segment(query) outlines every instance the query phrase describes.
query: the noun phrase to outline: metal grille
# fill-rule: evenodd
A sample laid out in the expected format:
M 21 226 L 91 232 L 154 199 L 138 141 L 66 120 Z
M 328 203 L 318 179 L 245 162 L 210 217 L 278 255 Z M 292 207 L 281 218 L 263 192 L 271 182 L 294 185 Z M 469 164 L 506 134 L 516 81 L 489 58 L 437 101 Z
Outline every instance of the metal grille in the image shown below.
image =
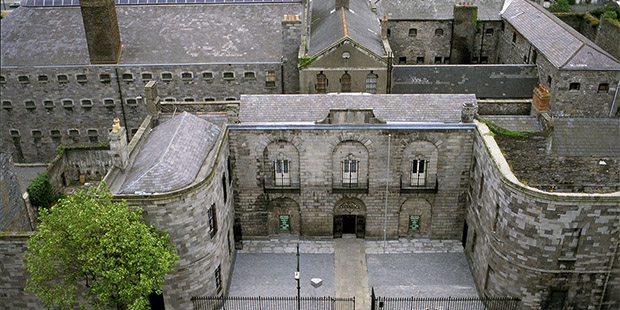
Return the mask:
M 192 297 L 193 309 L 196 310 L 272 310 L 293 310 L 297 309 L 304 310 L 355 310 L 355 298 L 310 297 L 303 297 L 299 299 L 299 305 L 297 297 Z
M 515 298 L 503 297 L 488 298 L 468 297 L 452 297 L 430 298 L 397 298 L 375 297 L 372 302 L 372 310 L 436 310 L 520 310 L 520 300 Z

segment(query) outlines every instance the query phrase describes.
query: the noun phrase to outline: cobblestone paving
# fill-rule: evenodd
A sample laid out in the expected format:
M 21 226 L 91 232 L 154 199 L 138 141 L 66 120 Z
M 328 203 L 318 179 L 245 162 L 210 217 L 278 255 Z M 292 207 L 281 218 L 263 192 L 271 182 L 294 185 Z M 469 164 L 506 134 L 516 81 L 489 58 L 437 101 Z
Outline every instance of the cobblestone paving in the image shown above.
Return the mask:
M 267 254 L 274 253 L 296 253 L 296 246 L 299 242 L 300 249 L 300 253 L 311 254 L 333 254 L 334 252 L 333 240 L 310 240 L 288 239 L 271 239 L 267 240 L 243 240 L 243 249 L 238 251 L 238 253 L 263 253 Z

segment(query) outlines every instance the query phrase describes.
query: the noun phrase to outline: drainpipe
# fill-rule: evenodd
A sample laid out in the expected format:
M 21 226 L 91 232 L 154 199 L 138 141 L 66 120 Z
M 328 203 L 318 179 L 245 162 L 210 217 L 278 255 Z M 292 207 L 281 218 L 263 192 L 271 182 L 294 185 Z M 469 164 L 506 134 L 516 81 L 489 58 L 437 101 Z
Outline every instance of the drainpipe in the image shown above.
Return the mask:
M 387 160 L 386 179 L 385 200 L 385 204 L 384 225 L 384 244 L 383 246 L 384 250 L 384 254 L 386 250 L 387 225 L 387 215 L 388 201 L 388 197 L 389 191 L 388 193 L 389 185 L 389 180 L 390 172 L 389 174 L 390 160 L 390 156 L 391 138 L 391 134 L 388 134 L 388 147 Z
M 115 71 L 118 89 L 119 91 L 119 95 L 121 107 L 122 116 L 125 129 L 125 134 L 128 142 L 130 140 L 129 133 L 129 127 L 127 126 L 126 117 L 122 92 L 121 85 L 119 77 L 118 68 L 115 68 Z
M 613 117 L 613 112 L 615 108 L 616 104 L 616 101 L 620 87 L 620 80 L 617 85 L 613 101 L 612 102 L 611 108 L 609 113 L 609 117 Z

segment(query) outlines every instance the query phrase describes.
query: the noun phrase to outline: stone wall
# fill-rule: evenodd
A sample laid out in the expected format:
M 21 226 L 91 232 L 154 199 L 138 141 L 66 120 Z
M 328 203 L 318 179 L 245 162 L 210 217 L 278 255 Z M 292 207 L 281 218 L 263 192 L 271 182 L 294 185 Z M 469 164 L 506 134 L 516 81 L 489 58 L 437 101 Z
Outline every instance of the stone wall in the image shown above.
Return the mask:
M 606 18 L 602 18 L 598 27 L 596 37 L 595 43 L 599 46 L 605 50 L 617 59 L 620 60 L 620 47 L 618 43 L 618 39 L 620 36 L 620 26 Z
M 145 96 L 144 86 L 149 81 L 142 76 L 149 75 L 157 81 L 159 94 L 163 101 L 183 101 L 238 100 L 241 93 L 264 94 L 282 93 L 281 63 L 238 63 L 234 64 L 196 64 L 105 66 L 35 67 L 1 67 L 0 74 L 6 79 L 0 86 L 0 116 L 4 121 L 0 123 L 0 136 L 7 152 L 13 155 L 15 162 L 49 162 L 55 155 L 55 148 L 61 144 L 70 145 L 94 145 L 106 140 L 114 118 L 119 118 L 130 136 L 136 131 L 146 114 L 146 102 L 135 98 Z M 266 85 L 266 72 L 273 72 L 276 80 L 274 85 Z M 19 76 L 28 77 L 28 83 L 18 82 Z M 67 82 L 59 82 L 58 75 L 67 76 Z M 171 80 L 165 80 L 161 74 L 172 74 Z M 100 74 L 107 74 L 109 79 L 101 81 Z M 39 76 L 46 76 L 47 81 L 39 81 Z
M 566 116 L 608 117 L 610 110 L 617 84 L 620 79 L 620 70 L 560 70 L 548 61 L 543 54 L 539 52 L 521 35 L 507 23 L 499 42 L 499 52 L 502 63 L 517 64 L 536 64 L 538 71 L 539 82 L 547 87 L 551 94 L 549 107 L 550 113 L 553 117 Z M 602 84 L 607 84 L 607 90 L 600 91 Z M 570 87 L 571 83 L 578 83 L 575 89 Z
M 466 251 L 479 292 L 487 296 L 514 296 L 522 299 L 522 309 L 543 309 L 552 304 L 552 296 L 561 299 L 555 306 L 565 309 L 585 309 L 586 304 L 595 308 L 600 302 L 602 292 L 606 290 L 607 309 L 615 309 L 618 305 L 618 295 L 611 293 L 619 288 L 618 269 L 610 269 L 610 264 L 620 240 L 620 193 L 606 194 L 577 194 L 544 192 L 521 184 L 512 173 L 500 150 L 486 127 L 479 124 L 474 141 L 473 162 L 470 176 L 466 220 L 468 226 Z M 563 303 L 560 296 L 565 296 Z M 605 285 L 608 275 L 610 279 Z
M 30 276 L 24 266 L 26 260 L 24 255 L 27 248 L 27 240 L 33 233 L 0 232 L 0 262 L 0 300 L 0 304 L 7 309 L 44 309 L 39 297 L 32 293 L 24 290 L 26 286 L 26 282 Z
M 232 191 L 228 166 L 228 142 L 226 138 L 227 131 L 223 129 L 218 141 L 206 159 L 198 183 L 173 192 L 145 196 L 135 195 L 116 195 L 114 199 L 125 199 L 130 206 L 142 207 L 145 222 L 169 233 L 171 242 L 180 258 L 180 262 L 174 266 L 174 271 L 166 277 L 162 290 L 166 308 L 173 309 L 190 309 L 192 306 L 190 298 L 194 296 L 209 296 L 224 295 L 229 284 L 234 260 L 234 246 L 233 223 L 234 217 Z M 209 208 L 215 208 L 216 220 L 216 228 L 212 236 L 209 218 Z M 220 269 L 221 285 L 219 291 L 216 284 L 216 270 Z
M 4 153 L 0 153 L 0 231 L 28 231 L 32 230 L 25 203 L 22 196 L 17 177 L 13 164 L 11 156 Z
M 48 166 L 47 171 L 52 187 L 55 192 L 62 192 L 66 187 L 80 183 L 80 176 L 84 176 L 84 182 L 93 181 L 98 182 L 104 177 L 113 165 L 113 155 L 109 150 L 93 149 L 95 150 L 80 149 L 75 150 L 65 150 L 63 154 L 56 157 Z
M 478 115 L 529 115 L 531 110 L 532 100 L 530 99 L 485 99 L 477 99 L 478 107 Z
M 501 35 L 502 21 L 484 21 L 486 22 L 478 21 L 480 22 L 474 35 L 474 45 L 471 63 L 489 64 L 493 64 L 497 63 L 499 39 Z
M 594 42 L 596 40 L 597 34 L 598 19 L 587 13 L 554 13 L 558 18 L 576 30 L 590 40 Z
M 272 202 L 280 200 L 292 200 L 300 207 L 301 220 L 299 234 L 305 237 L 332 237 L 336 208 L 344 204 L 355 205 L 357 209 L 349 211 L 365 217 L 365 236 L 370 239 L 383 237 L 388 137 L 391 133 L 391 142 L 387 228 L 387 237 L 410 236 L 450 239 L 460 238 L 464 213 L 463 206 L 467 184 L 472 139 L 470 130 L 465 127 L 461 130 L 378 130 L 371 127 L 356 130 L 328 129 L 292 129 L 288 130 L 268 129 L 239 129 L 231 124 L 230 134 L 235 190 L 235 212 L 240 221 L 244 237 L 267 237 L 271 234 L 267 223 L 269 218 L 275 216 Z M 264 154 L 266 147 L 275 141 L 292 145 L 299 152 L 299 167 L 290 167 L 299 170 L 299 186 L 279 189 L 265 187 L 265 180 L 273 177 L 273 171 L 265 169 Z M 405 156 L 407 147 L 423 140 L 436 147 L 438 155 L 415 153 L 416 156 L 423 156 L 436 165 L 438 190 L 434 193 L 435 175 L 426 175 L 426 186 L 415 188 L 401 183 L 401 171 L 410 171 L 411 158 Z M 340 179 L 343 173 L 339 164 L 344 159 L 337 156 L 339 148 L 355 143 L 355 159 L 360 159 L 358 174 L 362 175 L 361 180 L 367 180 L 349 188 L 332 180 Z M 418 232 L 409 232 L 408 225 L 408 215 L 422 215 L 422 229 Z M 419 212 L 422 214 L 410 214 L 406 212 Z
M 388 40 L 394 54 L 393 59 L 394 64 L 423 64 L 450 63 L 450 51 L 452 36 L 452 26 L 453 22 L 449 20 L 438 21 L 388 20 L 389 35 Z M 419 61 L 418 57 L 424 58 Z M 441 31 L 441 34 L 436 33 Z

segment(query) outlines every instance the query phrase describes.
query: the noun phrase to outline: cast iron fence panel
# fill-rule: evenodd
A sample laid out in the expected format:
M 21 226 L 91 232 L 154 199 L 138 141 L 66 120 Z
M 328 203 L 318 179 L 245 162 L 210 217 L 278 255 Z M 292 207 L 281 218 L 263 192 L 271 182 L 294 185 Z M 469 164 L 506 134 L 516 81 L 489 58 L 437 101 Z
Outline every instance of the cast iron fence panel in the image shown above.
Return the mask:
M 520 310 L 520 300 L 515 298 L 505 297 L 491 297 L 487 298 L 469 297 L 443 297 L 433 298 L 421 297 L 399 298 L 376 297 L 371 301 L 373 310 Z
M 214 297 L 208 296 L 206 297 L 192 297 L 193 309 L 196 310 L 293 310 L 298 309 L 298 301 L 297 297 Z M 355 298 L 312 297 L 301 297 L 299 301 L 299 310 L 355 310 Z

